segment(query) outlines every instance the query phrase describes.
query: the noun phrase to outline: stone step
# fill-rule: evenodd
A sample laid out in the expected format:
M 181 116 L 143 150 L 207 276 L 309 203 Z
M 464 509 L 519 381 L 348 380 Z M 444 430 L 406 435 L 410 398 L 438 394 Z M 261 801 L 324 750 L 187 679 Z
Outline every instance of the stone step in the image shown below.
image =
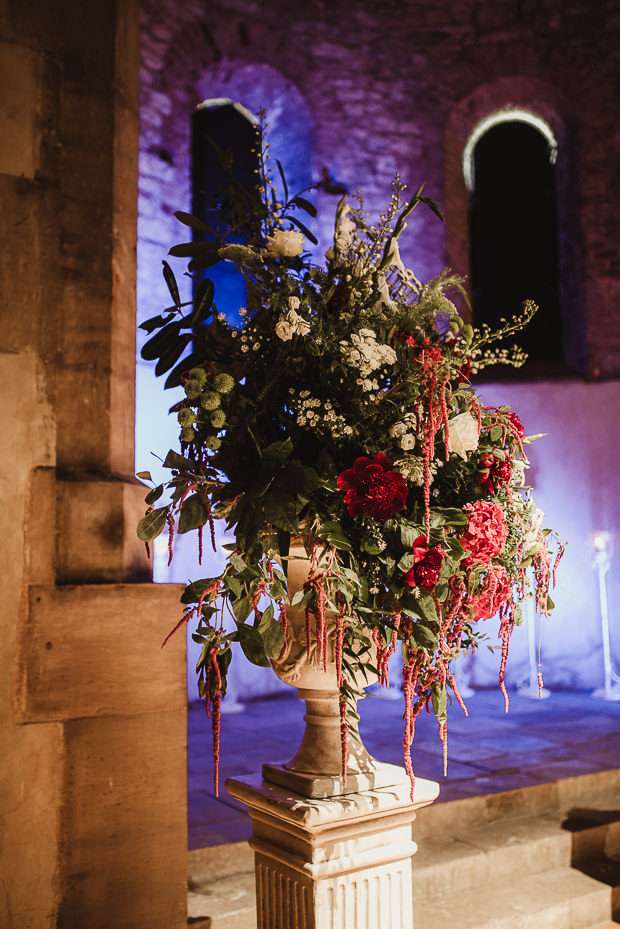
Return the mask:
M 520 875 L 516 873 L 511 879 L 490 884 L 483 891 L 478 887 L 471 889 L 464 884 L 459 893 L 436 894 L 431 900 L 419 901 L 414 893 L 413 917 L 414 927 L 421 929 L 533 929 L 593 929 L 609 921 L 612 910 L 612 889 L 572 868 L 557 868 L 536 874 Z
M 256 929 L 257 922 L 254 871 L 222 877 L 216 880 L 194 885 L 188 892 L 188 926 L 192 929 Z
M 612 918 L 620 918 L 620 772 L 604 772 L 514 791 L 436 804 L 418 811 L 413 832 L 419 848 L 413 863 L 414 927 L 420 929 L 552 929 L 607 929 Z M 246 842 L 190 852 L 189 911 L 191 929 L 254 929 L 256 923 L 252 851 Z

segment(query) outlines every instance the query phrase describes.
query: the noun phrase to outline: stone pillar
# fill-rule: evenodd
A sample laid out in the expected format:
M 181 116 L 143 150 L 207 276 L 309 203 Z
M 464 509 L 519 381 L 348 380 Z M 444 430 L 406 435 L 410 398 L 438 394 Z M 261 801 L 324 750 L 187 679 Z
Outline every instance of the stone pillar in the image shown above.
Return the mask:
M 0 614 L 0 794 L 0 925 L 9 929 L 178 929 L 186 923 L 186 717 L 185 649 L 182 635 L 161 653 L 161 641 L 179 617 L 179 588 L 152 585 L 150 566 L 134 533 L 145 493 L 134 477 L 135 268 L 137 173 L 139 24 L 137 0 L 6 1 L 0 8 L 0 308 L 0 379 L 3 385 L 0 423 L 3 445 L 0 483 L 4 532 L 0 535 L 2 610 Z
M 253 834 L 250 844 L 255 854 L 258 929 L 412 929 L 412 857 L 416 850 L 411 827 L 417 809 L 430 803 L 436 798 L 439 788 L 435 782 L 417 778 L 412 802 L 408 780 L 392 786 L 325 799 L 310 799 L 265 781 L 257 775 L 228 780 L 225 787 L 232 796 L 248 805 L 253 824 Z

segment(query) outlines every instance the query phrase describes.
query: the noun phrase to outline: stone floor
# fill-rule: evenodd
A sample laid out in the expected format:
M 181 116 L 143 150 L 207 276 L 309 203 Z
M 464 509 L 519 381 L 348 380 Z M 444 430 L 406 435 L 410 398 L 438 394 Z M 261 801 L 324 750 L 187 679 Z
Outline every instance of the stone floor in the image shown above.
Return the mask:
M 466 700 L 469 712 L 467 719 L 455 703 L 449 710 L 448 769 L 446 778 L 442 772 L 442 748 L 434 719 L 425 715 L 418 720 L 412 754 L 416 775 L 441 782 L 439 802 L 507 790 L 620 766 L 620 703 L 598 699 L 586 693 L 554 692 L 545 701 L 511 693 L 509 713 L 505 716 L 503 696 L 496 690 L 478 691 Z M 251 827 L 244 807 L 226 793 L 223 782 L 230 776 L 260 771 L 263 762 L 287 761 L 294 753 L 303 735 L 303 704 L 288 694 L 247 703 L 242 712 L 222 714 L 222 722 L 219 800 L 214 795 L 211 728 L 202 703 L 191 703 L 188 717 L 189 849 L 219 845 L 248 839 Z M 402 764 L 402 698 L 391 699 L 385 696 L 368 696 L 361 706 L 361 732 L 366 747 L 378 760 Z

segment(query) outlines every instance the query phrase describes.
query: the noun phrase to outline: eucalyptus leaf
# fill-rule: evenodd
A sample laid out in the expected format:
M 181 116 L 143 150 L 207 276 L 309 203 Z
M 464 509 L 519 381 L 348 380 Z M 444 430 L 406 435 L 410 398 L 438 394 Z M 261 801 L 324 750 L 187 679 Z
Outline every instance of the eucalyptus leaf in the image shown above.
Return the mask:
M 284 635 L 284 631 L 280 623 L 275 619 L 273 606 L 270 604 L 264 611 L 258 627 L 258 631 L 262 638 L 265 652 L 268 658 L 277 659 L 281 654 L 285 639 Z
M 165 506 L 154 510 L 144 516 L 139 522 L 137 528 L 137 535 L 140 540 L 146 542 L 152 540 L 160 534 L 166 525 L 166 521 L 169 510 L 169 506 Z
M 208 517 L 208 512 L 205 502 L 199 494 L 195 493 L 187 497 L 182 504 L 180 514 L 178 526 L 178 533 L 183 534 L 204 525 Z
M 252 663 L 258 666 L 266 667 L 270 666 L 268 658 L 266 654 L 262 636 L 257 629 L 244 623 L 238 624 L 238 631 L 240 644 L 246 658 Z

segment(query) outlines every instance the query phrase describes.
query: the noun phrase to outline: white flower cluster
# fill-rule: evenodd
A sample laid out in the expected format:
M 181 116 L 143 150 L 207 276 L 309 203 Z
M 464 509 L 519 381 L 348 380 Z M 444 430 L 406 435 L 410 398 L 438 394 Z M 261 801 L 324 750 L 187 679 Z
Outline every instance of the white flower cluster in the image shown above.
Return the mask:
M 238 330 L 234 328 L 231 332 L 231 336 L 235 338 L 239 335 L 241 353 L 248 353 L 250 350 L 250 344 L 251 342 L 251 350 L 256 352 L 260 350 L 262 339 L 260 332 L 255 330 L 253 333 L 253 339 L 251 339 L 246 330 L 241 330 L 240 335 Z M 243 306 L 239 311 L 239 315 L 245 324 L 248 311 Z
M 353 428 L 347 424 L 343 416 L 336 412 L 330 400 L 322 401 L 311 395 L 310 391 L 306 390 L 301 391 L 296 395 L 294 389 L 290 387 L 291 402 L 296 414 L 296 421 L 298 425 L 311 427 L 320 432 L 326 429 L 335 437 L 342 436 L 349 436 L 353 434 Z
M 396 423 L 391 426 L 388 431 L 390 436 L 397 439 L 402 450 L 406 451 L 410 451 L 415 447 L 416 441 L 416 418 L 414 414 L 408 413 L 403 418 L 403 420 Z
M 286 341 L 292 339 L 293 335 L 296 333 L 302 336 L 308 335 L 310 330 L 310 326 L 308 322 L 296 312 L 300 305 L 300 299 L 294 295 L 288 298 L 289 309 L 284 319 L 279 321 L 275 327 L 276 334 L 281 340 Z
M 368 379 L 368 375 L 375 371 L 385 364 L 395 364 L 397 356 L 394 350 L 385 344 L 377 343 L 376 338 L 376 333 L 370 329 L 364 328 L 351 335 L 350 341 L 344 340 L 340 342 L 340 349 L 348 364 L 359 369 L 362 381 Z
M 424 461 L 421 457 L 411 456 L 407 456 L 394 462 L 394 468 L 399 471 L 405 480 L 410 482 L 419 486 L 423 486 L 424 482 Z M 430 461 L 430 483 L 432 483 L 439 468 L 443 462 L 439 460 Z

